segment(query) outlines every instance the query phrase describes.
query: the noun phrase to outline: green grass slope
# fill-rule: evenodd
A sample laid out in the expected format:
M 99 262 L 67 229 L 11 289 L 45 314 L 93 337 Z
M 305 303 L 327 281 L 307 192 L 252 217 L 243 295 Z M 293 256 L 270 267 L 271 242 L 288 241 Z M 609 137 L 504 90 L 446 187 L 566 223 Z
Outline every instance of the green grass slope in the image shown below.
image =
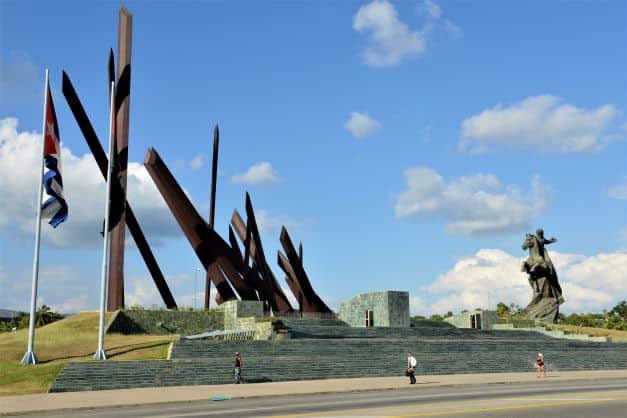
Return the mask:
M 90 361 L 97 347 L 98 339 L 98 312 L 84 312 L 36 329 L 34 347 L 40 364 L 33 366 L 24 366 L 19 363 L 27 348 L 28 329 L 0 334 L 0 396 L 46 392 L 67 361 Z M 109 359 L 124 360 L 166 359 L 169 344 L 175 336 L 159 336 L 106 334 L 105 339 L 105 350 Z M 113 314 L 106 314 L 107 322 Z

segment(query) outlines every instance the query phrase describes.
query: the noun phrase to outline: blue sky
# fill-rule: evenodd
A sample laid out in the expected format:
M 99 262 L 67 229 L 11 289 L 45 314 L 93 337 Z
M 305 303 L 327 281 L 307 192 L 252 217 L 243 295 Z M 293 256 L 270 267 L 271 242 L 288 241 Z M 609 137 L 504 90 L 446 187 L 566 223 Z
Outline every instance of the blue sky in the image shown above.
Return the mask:
M 303 241 L 305 267 L 318 293 L 333 306 L 357 293 L 384 289 L 409 290 L 414 314 L 487 306 L 488 299 L 527 304 L 530 292 L 526 279 L 518 270 L 524 254 L 519 248 L 524 234 L 540 226 L 560 240 L 550 248 L 565 290 L 565 311 L 600 311 L 627 297 L 627 230 L 626 5 L 620 1 L 435 2 L 431 1 L 259 2 L 125 2 L 134 16 L 129 158 L 132 164 L 129 197 L 179 304 L 192 305 L 194 272 L 200 264 L 141 165 L 147 147 L 155 146 L 203 215 L 208 213 L 212 126 L 218 122 L 221 132 L 216 229 L 225 238 L 233 207 L 243 212 L 245 190 L 249 191 L 260 220 L 267 258 L 282 283 L 282 273 L 275 263 L 280 224 L 286 225 L 294 241 Z M 0 307 L 27 309 L 29 299 L 37 177 L 37 143 L 40 139 L 44 68 L 49 68 L 64 149 L 63 164 L 71 218 L 54 232 L 44 224 L 40 301 L 66 311 L 97 308 L 101 257 L 99 231 L 105 187 L 61 92 L 61 70 L 67 70 L 102 141 L 108 136 L 106 65 L 109 47 L 116 49 L 118 2 L 0 2 L 0 196 Z M 127 302 L 149 305 L 160 301 L 141 259 L 131 243 L 126 256 Z

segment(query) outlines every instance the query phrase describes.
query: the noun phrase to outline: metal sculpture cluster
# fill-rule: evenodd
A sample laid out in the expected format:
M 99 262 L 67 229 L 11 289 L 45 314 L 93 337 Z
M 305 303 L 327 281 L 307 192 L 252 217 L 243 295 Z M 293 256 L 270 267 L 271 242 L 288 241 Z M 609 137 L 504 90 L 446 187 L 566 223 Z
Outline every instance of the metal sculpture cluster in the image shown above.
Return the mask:
M 214 231 L 215 193 L 216 188 L 219 131 L 216 125 L 214 136 L 210 218 L 208 223 L 201 217 L 155 149 L 148 149 L 144 163 L 146 168 L 207 273 L 205 292 L 205 308 L 209 307 L 210 281 L 217 289 L 216 303 L 220 304 L 229 300 L 258 300 L 263 302 L 266 310 L 276 313 L 288 313 L 294 311 L 266 260 L 250 196 L 246 193 L 246 223 L 235 209 L 232 215 L 228 243 Z M 109 312 L 124 307 L 123 263 L 124 259 L 124 231 L 127 226 L 167 308 L 176 309 L 177 305 L 126 196 L 126 173 L 128 150 L 128 135 L 130 92 L 130 64 L 132 16 L 123 6 L 120 10 L 119 40 L 118 45 L 119 77 L 116 78 L 113 54 L 111 50 L 108 67 L 110 81 L 115 82 L 116 140 L 114 165 L 117 175 L 112 182 L 110 225 L 112 236 L 110 255 L 111 269 L 109 278 L 108 307 Z M 297 253 L 285 227 L 281 229 L 280 241 L 286 254 L 278 252 L 278 263 L 286 275 L 286 282 L 298 302 L 300 313 L 332 313 L 330 309 L 315 292 L 302 264 L 302 244 Z M 108 159 L 68 75 L 63 71 L 62 91 L 102 174 L 106 177 Z M 242 255 L 237 239 L 242 243 L 244 250 Z
M 148 149 L 144 162 L 147 170 L 207 272 L 208 278 L 214 285 L 217 291 L 216 300 L 218 304 L 230 300 L 258 300 L 264 302 L 266 310 L 278 313 L 288 313 L 294 310 L 273 273 L 266 260 L 250 196 L 246 192 L 246 223 L 236 209 L 232 213 L 228 243 L 201 217 L 187 197 L 162 159 L 155 149 Z M 310 313 L 331 313 L 330 309 L 318 296 L 311 285 L 302 265 L 302 258 L 297 255 L 285 227 L 281 230 L 281 243 L 288 257 L 279 252 L 278 256 L 280 265 L 288 276 L 287 282 L 298 301 L 300 311 Z M 207 283 L 205 295 L 205 309 L 209 306 L 209 283 Z M 219 132 L 216 127 L 214 141 L 219 142 Z M 238 243 L 238 237 L 244 248 L 243 256 Z

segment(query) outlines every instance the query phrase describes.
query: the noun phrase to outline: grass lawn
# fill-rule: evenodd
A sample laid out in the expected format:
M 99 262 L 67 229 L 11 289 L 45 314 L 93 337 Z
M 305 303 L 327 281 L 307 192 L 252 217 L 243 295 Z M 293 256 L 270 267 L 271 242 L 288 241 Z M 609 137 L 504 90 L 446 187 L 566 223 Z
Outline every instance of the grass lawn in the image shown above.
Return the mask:
M 612 341 L 618 341 L 627 342 L 627 331 L 623 331 L 610 329 L 589 327 L 583 327 L 575 325 L 556 324 L 552 324 L 549 328 L 565 331 L 569 331 L 575 333 L 592 335 L 593 336 L 607 336 L 611 337 Z
M 98 312 L 84 312 L 36 329 L 34 349 L 40 363 L 34 366 L 24 366 L 19 363 L 27 348 L 28 329 L 23 329 L 16 332 L 0 333 L 0 396 L 46 392 L 67 361 L 91 361 L 98 344 Z M 122 360 L 166 359 L 169 344 L 175 336 L 161 336 L 106 334 L 105 339 L 105 350 L 109 359 Z M 107 322 L 113 314 L 106 314 Z

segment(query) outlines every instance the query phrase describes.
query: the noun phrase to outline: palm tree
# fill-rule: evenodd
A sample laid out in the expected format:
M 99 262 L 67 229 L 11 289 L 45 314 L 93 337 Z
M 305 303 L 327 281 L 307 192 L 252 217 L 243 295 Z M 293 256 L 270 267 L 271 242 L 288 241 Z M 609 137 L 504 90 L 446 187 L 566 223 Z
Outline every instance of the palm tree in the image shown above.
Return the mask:
M 36 314 L 36 326 L 42 326 L 53 322 L 58 320 L 64 317 L 58 313 L 51 311 L 50 307 L 44 304 L 39 309 Z

